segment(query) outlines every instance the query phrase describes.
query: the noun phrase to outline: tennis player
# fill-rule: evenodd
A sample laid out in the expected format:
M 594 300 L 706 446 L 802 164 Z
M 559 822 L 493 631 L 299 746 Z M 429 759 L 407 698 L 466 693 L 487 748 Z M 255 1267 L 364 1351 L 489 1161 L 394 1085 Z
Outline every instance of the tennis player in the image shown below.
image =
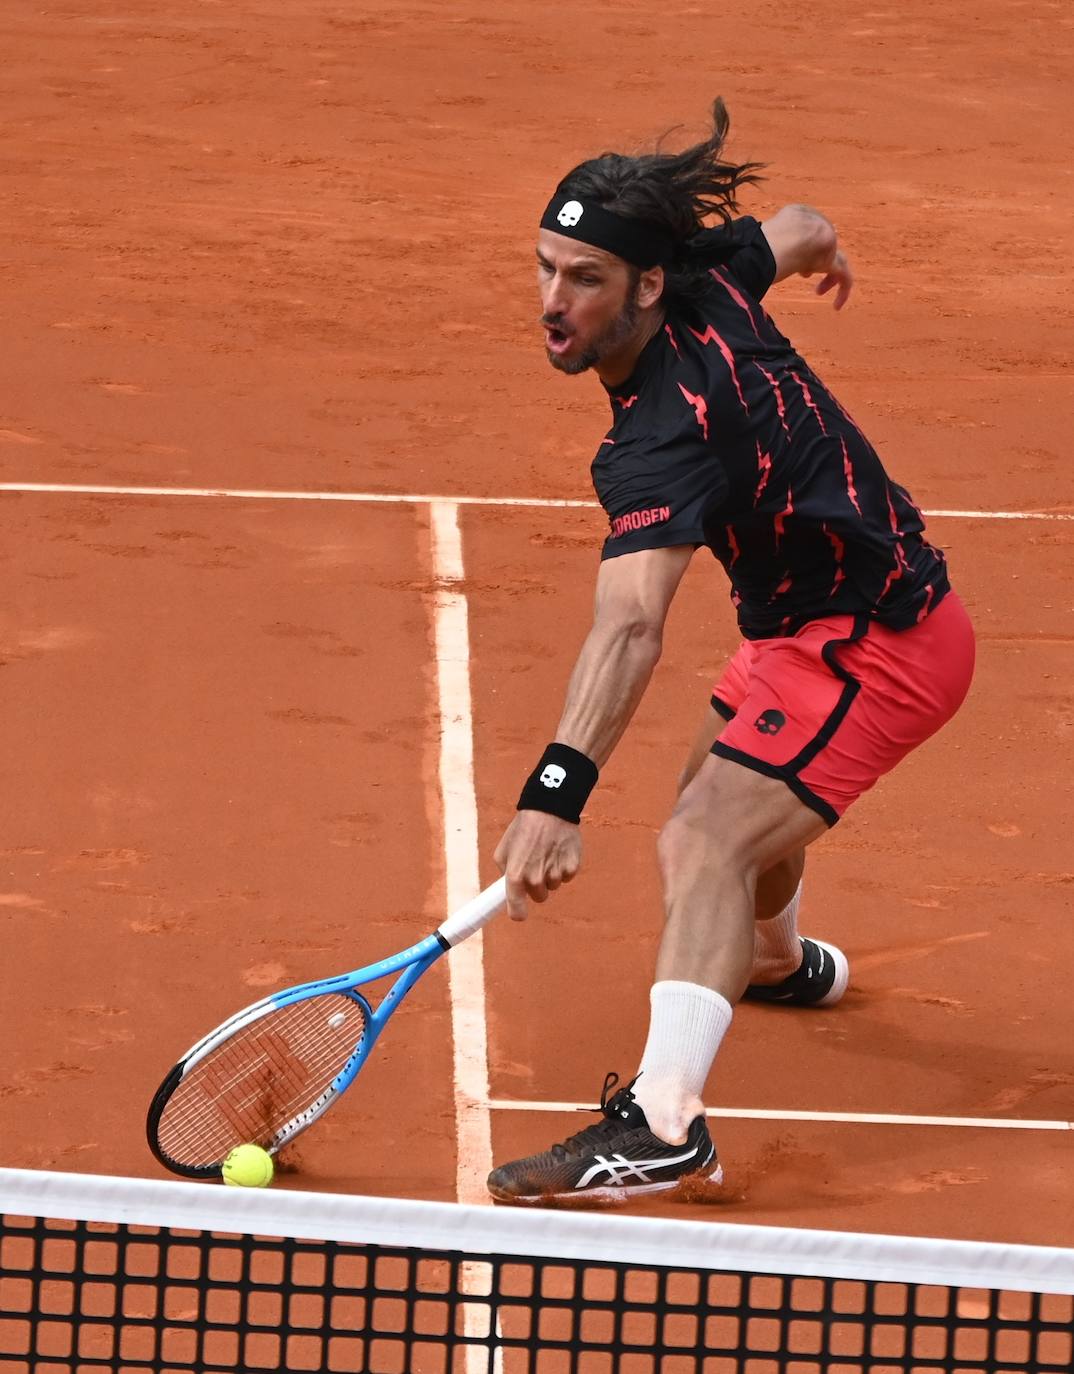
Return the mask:
M 952 717 L 968 692 L 974 661 L 973 629 L 909 494 L 892 480 L 861 430 L 769 317 L 762 302 L 773 285 L 793 275 L 820 278 L 815 289 L 842 309 L 852 290 L 853 274 L 831 223 L 814 209 L 790 204 L 766 221 L 734 217 L 739 187 L 758 180 L 758 166 L 721 160 L 729 117 L 717 99 L 710 137 L 680 153 L 604 154 L 578 166 L 559 183 L 540 221 L 537 267 L 547 359 L 567 376 L 594 370 L 610 403 L 611 422 L 591 468 L 596 491 L 610 522 L 596 583 L 595 620 L 577 658 L 554 739 L 524 784 L 516 815 L 496 850 L 515 918 L 575 876 L 581 859 L 580 817 L 589 795 L 641 699 L 658 658 L 667 611 L 694 552 L 707 547 L 726 570 L 743 642 L 718 679 L 682 776 L 678 801 L 657 842 L 666 918 L 653 985 L 648 1037 L 638 1071 L 625 1087 L 609 1074 L 597 1123 L 543 1153 L 501 1165 L 489 1177 L 490 1192 L 501 1201 L 622 1198 L 721 1177 L 701 1094 L 739 998 L 817 1007 L 836 1004 L 848 984 L 848 961 L 836 946 L 797 933 L 804 852 L 859 796 Z

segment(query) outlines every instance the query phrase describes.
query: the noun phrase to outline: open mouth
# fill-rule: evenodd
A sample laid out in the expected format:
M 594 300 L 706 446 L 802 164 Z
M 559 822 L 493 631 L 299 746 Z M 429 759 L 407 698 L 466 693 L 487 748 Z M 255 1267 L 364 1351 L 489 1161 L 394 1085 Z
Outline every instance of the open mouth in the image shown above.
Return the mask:
M 545 326 L 546 340 L 546 346 L 549 352 L 556 354 L 563 353 L 569 346 L 571 337 L 560 328 Z

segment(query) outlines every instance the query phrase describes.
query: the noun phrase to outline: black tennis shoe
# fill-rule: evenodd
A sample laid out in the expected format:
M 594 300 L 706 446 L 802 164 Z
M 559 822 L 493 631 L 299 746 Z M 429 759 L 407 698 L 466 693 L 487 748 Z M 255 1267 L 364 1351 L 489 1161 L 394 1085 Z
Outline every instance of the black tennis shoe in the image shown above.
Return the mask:
M 693 1120 L 685 1144 L 671 1145 L 651 1133 L 644 1112 L 630 1091 L 636 1078 L 609 1097 L 619 1080 L 617 1074 L 607 1074 L 601 1098 L 602 1119 L 544 1152 L 505 1164 L 492 1171 L 486 1186 L 497 1201 L 516 1204 L 619 1203 L 638 1196 L 670 1190 L 683 1184 L 720 1184 L 723 1173 L 703 1114 Z
M 787 978 L 773 985 L 750 984 L 743 995 L 745 999 L 762 1002 L 796 1005 L 832 1006 L 842 998 L 849 981 L 849 965 L 845 954 L 834 945 L 800 936 L 804 959 L 798 970 Z

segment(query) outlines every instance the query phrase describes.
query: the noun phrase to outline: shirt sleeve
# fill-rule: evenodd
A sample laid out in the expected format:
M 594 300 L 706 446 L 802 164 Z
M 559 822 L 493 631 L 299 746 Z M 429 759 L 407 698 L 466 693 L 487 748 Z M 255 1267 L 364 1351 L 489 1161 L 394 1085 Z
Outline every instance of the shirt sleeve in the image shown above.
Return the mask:
M 760 222 L 746 215 L 726 225 L 704 230 L 691 241 L 691 247 L 701 261 L 708 265 L 722 267 L 751 297 L 760 302 L 774 282 L 776 271 L 775 259 Z
M 730 487 L 721 460 L 709 452 L 665 453 L 658 450 L 621 448 L 614 449 L 614 462 L 595 462 L 593 472 L 595 489 L 609 520 L 609 531 L 602 548 L 601 560 L 639 551 L 705 543 L 705 518 L 726 501 Z

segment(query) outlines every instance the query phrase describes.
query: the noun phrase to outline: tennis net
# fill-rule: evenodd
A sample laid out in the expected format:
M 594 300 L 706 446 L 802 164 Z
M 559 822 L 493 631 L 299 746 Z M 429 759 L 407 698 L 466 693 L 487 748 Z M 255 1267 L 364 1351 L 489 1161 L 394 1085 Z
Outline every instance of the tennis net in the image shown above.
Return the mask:
M 268 1193 L 177 1183 L 0 1169 L 0 1368 L 35 1374 L 290 1371 L 367 1371 L 376 1374 L 733 1374 L 893 1374 L 897 1371 L 1042 1374 L 1074 1367 L 1074 1250 L 965 1243 L 589 1213 L 484 1208 L 276 1190 Z

